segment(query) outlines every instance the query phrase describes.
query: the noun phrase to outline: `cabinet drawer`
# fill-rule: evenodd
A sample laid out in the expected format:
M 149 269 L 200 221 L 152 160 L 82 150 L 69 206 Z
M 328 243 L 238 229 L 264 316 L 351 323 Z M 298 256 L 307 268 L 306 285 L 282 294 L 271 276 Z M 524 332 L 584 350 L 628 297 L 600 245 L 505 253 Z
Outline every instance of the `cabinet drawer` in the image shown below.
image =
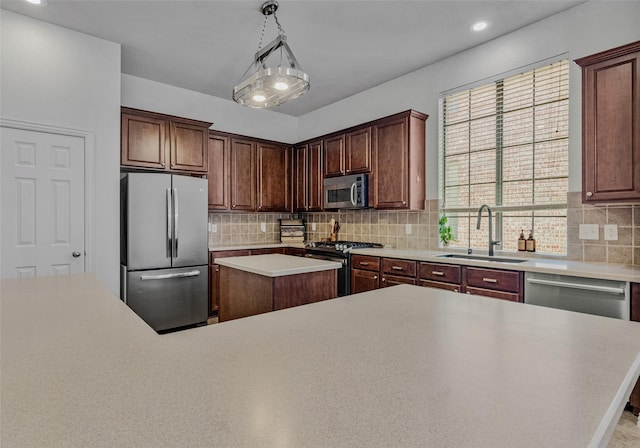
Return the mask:
M 250 256 L 250 250 L 239 250 L 217 251 L 210 251 L 210 264 L 215 263 L 215 259 L 218 258 L 232 257 L 241 256 Z
M 412 277 L 416 277 L 416 267 L 417 263 L 416 261 L 385 258 L 383 258 L 381 263 L 382 269 L 380 270 L 384 273 L 395 275 L 400 275 Z
M 519 293 L 521 289 L 522 277 L 520 272 L 512 271 L 507 271 L 491 269 L 486 269 L 467 267 L 467 286 L 494 290 L 514 292 Z
M 460 285 L 458 284 L 441 282 L 437 281 L 425 280 L 421 279 L 419 282 L 419 286 L 426 287 L 441 289 L 456 292 L 460 292 Z
M 508 292 L 498 291 L 482 288 L 467 287 L 466 292 L 467 294 L 483 296 L 488 297 L 516 302 L 521 302 L 519 295 L 520 294 Z
M 379 271 L 380 267 L 380 258 L 378 257 L 359 255 L 353 255 L 351 259 L 353 269 L 359 269 L 373 271 Z
M 438 282 L 454 283 L 459 284 L 461 276 L 461 267 L 458 265 L 448 265 L 422 262 L 420 265 L 420 279 L 431 280 Z
M 285 248 L 263 248 L 259 249 L 251 249 L 250 254 L 252 255 L 273 254 L 284 254 L 285 252 Z
M 380 287 L 385 287 L 397 285 L 402 284 L 407 284 L 416 285 L 416 279 L 411 277 L 398 276 L 394 275 L 383 275 L 380 282 Z

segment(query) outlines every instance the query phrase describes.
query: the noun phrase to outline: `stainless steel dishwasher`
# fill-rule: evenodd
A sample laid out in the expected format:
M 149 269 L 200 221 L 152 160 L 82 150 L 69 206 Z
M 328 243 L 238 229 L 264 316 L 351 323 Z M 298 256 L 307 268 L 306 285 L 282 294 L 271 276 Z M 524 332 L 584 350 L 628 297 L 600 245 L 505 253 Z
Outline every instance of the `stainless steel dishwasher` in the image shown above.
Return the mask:
M 628 320 L 630 319 L 630 282 L 587 278 L 550 274 L 525 272 L 525 281 L 524 302 L 530 304 Z

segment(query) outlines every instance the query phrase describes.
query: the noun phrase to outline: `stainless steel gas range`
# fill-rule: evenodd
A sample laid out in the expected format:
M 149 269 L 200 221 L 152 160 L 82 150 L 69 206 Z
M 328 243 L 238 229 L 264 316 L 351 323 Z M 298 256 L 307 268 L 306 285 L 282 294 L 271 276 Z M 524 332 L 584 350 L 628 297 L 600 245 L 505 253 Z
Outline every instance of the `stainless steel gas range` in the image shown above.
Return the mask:
M 350 278 L 351 264 L 350 252 L 355 249 L 370 248 L 383 248 L 381 244 L 374 243 L 343 241 L 338 241 L 334 242 L 318 242 L 307 245 L 305 249 L 305 257 L 327 260 L 342 263 L 343 267 L 338 270 L 338 295 L 341 296 L 349 295 L 351 292 L 351 282 Z

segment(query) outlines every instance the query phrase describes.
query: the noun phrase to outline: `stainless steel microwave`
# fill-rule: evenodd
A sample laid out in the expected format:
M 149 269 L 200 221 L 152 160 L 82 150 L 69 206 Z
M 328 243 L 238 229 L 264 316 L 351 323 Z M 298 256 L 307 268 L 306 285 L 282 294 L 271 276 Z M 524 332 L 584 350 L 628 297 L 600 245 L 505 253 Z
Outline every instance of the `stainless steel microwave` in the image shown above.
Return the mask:
M 358 174 L 324 179 L 323 186 L 323 204 L 325 209 L 356 209 L 368 207 L 368 174 Z

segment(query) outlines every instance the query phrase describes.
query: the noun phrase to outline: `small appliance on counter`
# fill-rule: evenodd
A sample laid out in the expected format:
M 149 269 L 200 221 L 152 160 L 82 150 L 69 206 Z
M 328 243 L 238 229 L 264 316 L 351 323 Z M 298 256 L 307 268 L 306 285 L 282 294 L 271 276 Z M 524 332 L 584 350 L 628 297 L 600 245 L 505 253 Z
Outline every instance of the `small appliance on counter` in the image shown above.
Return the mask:
M 305 230 L 304 219 L 280 219 L 280 242 L 297 245 L 304 248 Z

